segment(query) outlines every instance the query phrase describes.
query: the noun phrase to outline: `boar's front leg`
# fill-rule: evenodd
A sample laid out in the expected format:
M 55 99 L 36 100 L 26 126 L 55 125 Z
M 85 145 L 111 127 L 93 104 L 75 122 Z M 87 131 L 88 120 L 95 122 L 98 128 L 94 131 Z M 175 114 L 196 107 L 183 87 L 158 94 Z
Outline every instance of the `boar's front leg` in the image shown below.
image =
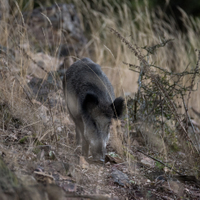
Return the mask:
M 81 118 L 77 118 L 73 121 L 75 122 L 76 130 L 76 142 L 77 146 L 82 144 L 82 136 L 84 128 L 83 126 L 82 119 Z
M 81 130 L 76 124 L 76 145 L 79 146 L 80 146 L 82 142 L 82 138 L 81 133 L 82 135 Z
M 83 122 L 81 118 L 79 118 L 75 120 L 76 130 L 76 141 L 77 145 L 83 144 L 82 145 L 82 155 L 86 157 L 88 157 L 89 148 L 89 144 L 88 140 L 84 137 L 84 126 Z
M 82 155 L 87 158 L 88 158 L 89 148 L 89 143 L 87 139 L 86 140 L 83 134 L 82 137 Z

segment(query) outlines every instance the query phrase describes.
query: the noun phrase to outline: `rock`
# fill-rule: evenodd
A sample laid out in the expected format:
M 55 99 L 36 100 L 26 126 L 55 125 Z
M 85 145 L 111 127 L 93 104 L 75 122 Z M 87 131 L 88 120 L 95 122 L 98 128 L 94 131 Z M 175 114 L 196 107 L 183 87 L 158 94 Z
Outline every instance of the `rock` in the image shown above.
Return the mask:
M 77 192 L 77 185 L 69 181 L 68 181 L 61 183 L 61 184 L 60 188 L 61 186 L 65 191 L 70 192 Z
M 32 60 L 36 61 L 34 62 L 30 60 L 30 63 L 28 67 L 27 74 L 29 74 L 33 75 L 33 76 L 38 78 L 45 79 L 47 78 L 47 73 L 44 71 L 50 72 L 58 70 L 60 65 L 61 65 L 63 61 L 57 58 L 51 56 L 47 54 L 41 52 L 39 53 L 34 53 L 28 52 L 28 54 Z M 28 50 L 28 48 L 24 47 L 22 47 L 23 49 Z M 44 68 L 44 70 L 42 69 L 40 68 Z
M 169 180 L 163 184 L 163 188 L 165 188 L 170 191 L 172 191 L 180 197 L 183 196 L 184 192 L 184 185 L 181 183 L 176 181 L 170 180 Z
M 45 101 L 48 105 L 49 103 L 51 107 L 55 106 L 57 103 L 57 99 L 55 98 L 49 98 L 49 102 L 47 97 L 52 96 L 54 96 L 50 94 L 57 92 L 60 89 L 62 89 L 62 83 L 60 78 L 58 72 L 54 71 L 56 72 L 49 72 L 47 76 L 47 80 L 41 79 L 36 77 L 32 78 L 28 84 L 28 85 L 31 89 L 33 93 L 33 94 L 37 101 L 44 103 Z
M 117 163 L 122 163 L 123 162 L 122 157 L 121 159 L 119 155 L 112 152 L 111 152 L 105 156 L 105 163 L 109 162 L 112 163 L 119 164 Z
M 86 42 L 86 38 L 84 37 L 80 22 L 74 4 L 68 4 L 64 3 L 62 4 L 55 4 L 51 7 L 37 8 L 30 12 L 24 13 L 23 16 L 25 20 L 30 37 L 35 41 L 42 42 L 46 41 L 46 45 L 49 47 L 55 47 L 57 48 L 59 44 L 61 44 L 59 48 L 59 55 L 63 56 L 72 55 L 77 55 L 77 53 L 83 46 Z
M 129 185 L 129 179 L 127 175 L 120 171 L 116 169 L 114 169 L 111 174 L 111 176 L 113 179 L 114 183 L 116 183 L 121 186 L 125 186 Z
M 46 106 L 42 105 L 38 108 L 38 113 L 40 114 L 38 114 L 41 120 L 45 123 L 47 123 L 48 122 L 50 118 L 48 114 L 49 110 Z
M 144 157 L 141 161 L 141 163 L 148 166 L 149 167 L 154 167 L 155 165 L 155 161 L 150 158 L 149 158 L 145 156 Z
M 33 93 L 35 96 L 37 101 L 43 102 L 42 103 L 47 101 L 48 96 L 49 92 L 56 89 L 54 85 L 55 84 L 52 84 L 45 80 L 38 78 L 34 77 L 36 78 L 32 78 L 30 82 L 29 81 L 28 86 L 32 89 Z
M 65 74 L 66 70 L 58 67 L 60 64 L 59 60 L 48 55 L 46 55 L 42 53 L 41 53 L 34 57 L 33 57 L 37 63 L 39 62 L 42 67 L 49 72 L 47 73 L 44 71 L 34 63 L 34 67 L 32 64 L 30 68 L 31 70 L 32 68 L 32 74 L 37 77 L 30 78 L 29 76 L 28 85 L 31 89 L 32 93 L 31 95 L 30 93 L 31 99 L 36 98 L 36 100 L 42 103 L 46 102 L 46 103 L 52 107 L 54 107 L 57 103 L 62 101 L 61 100 L 60 98 L 63 94 L 62 89 L 62 80 Z M 47 66 L 51 65 L 55 67 L 54 69 Z M 49 71 L 50 69 L 54 70 L 56 71 Z

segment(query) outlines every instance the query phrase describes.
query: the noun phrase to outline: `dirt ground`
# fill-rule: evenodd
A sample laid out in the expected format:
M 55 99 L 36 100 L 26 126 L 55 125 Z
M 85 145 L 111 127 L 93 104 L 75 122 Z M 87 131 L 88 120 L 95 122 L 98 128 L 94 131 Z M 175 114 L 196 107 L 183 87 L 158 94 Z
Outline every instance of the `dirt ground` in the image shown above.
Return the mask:
M 110 140 L 107 146 L 107 153 L 105 163 L 94 162 L 91 158 L 86 159 L 81 156 L 81 150 L 75 146 L 75 128 L 64 107 L 64 103 L 62 91 L 57 91 L 60 95 L 60 100 L 55 107 L 47 107 L 38 102 L 35 103 L 40 111 L 43 122 L 48 128 L 48 132 L 43 134 L 42 139 L 37 136 L 33 137 L 32 130 L 28 127 L 14 125 L 6 130 L 1 129 L 0 146 L 0 153 L 9 169 L 16 174 L 20 181 L 25 185 L 32 186 L 39 183 L 45 186 L 51 184 L 56 184 L 68 193 L 82 196 L 75 198 L 85 199 L 85 197 L 92 199 L 153 199 L 200 199 L 200 182 L 193 176 L 184 176 L 180 174 L 189 171 L 185 166 L 185 154 L 181 152 L 173 153 L 169 155 L 168 162 L 172 161 L 176 157 L 175 167 L 180 169 L 178 174 L 166 167 L 161 167 L 157 161 L 151 158 L 156 156 L 160 152 L 150 152 L 145 145 L 141 137 L 133 132 L 131 133 L 132 145 L 129 150 L 129 154 L 119 155 L 113 147 L 113 140 L 115 140 L 114 132 L 118 129 L 124 134 L 126 132 L 123 119 L 116 127 L 115 122 L 111 128 L 111 135 Z M 71 197 L 65 198 L 70 199 Z

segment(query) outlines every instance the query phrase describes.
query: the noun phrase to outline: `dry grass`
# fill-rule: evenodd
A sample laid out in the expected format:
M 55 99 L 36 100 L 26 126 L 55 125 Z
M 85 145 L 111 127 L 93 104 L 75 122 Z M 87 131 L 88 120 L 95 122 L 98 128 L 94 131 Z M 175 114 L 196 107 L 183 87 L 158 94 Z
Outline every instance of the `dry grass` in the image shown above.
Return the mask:
M 183 15 L 182 19 L 187 28 L 187 33 L 183 34 L 178 30 L 174 19 L 167 16 L 159 9 L 155 12 L 149 12 L 148 5 L 144 8 L 138 6 L 135 12 L 135 18 L 132 20 L 132 13 L 127 4 L 123 4 L 119 9 L 117 13 L 112 10 L 112 6 L 107 3 L 107 8 L 102 7 L 102 4 L 96 2 L 96 9 L 94 10 L 90 8 L 90 4 L 85 1 L 74 1 L 76 4 L 83 28 L 89 26 L 91 33 L 91 39 L 86 46 L 87 48 L 92 47 L 93 50 L 91 56 L 96 62 L 103 66 L 104 69 L 113 82 L 114 86 L 118 87 L 116 90 L 118 94 L 123 94 L 123 92 L 129 93 L 137 91 L 137 83 L 138 75 L 135 73 L 130 74 L 130 72 L 125 70 L 128 68 L 122 63 L 123 61 L 137 65 L 139 65 L 139 62 L 135 56 L 115 37 L 108 31 L 108 27 L 111 27 L 118 31 L 133 44 L 137 44 L 138 47 L 152 46 L 160 42 L 162 38 L 171 39 L 175 39 L 164 48 L 158 50 L 155 55 L 151 55 L 149 59 L 150 64 L 152 61 L 156 65 L 174 72 L 182 72 L 189 64 L 189 69 L 194 69 L 197 61 L 195 50 L 200 48 L 200 41 L 196 33 L 198 33 L 200 29 L 200 25 L 199 20 L 188 16 L 182 11 Z M 200 110 L 199 102 L 195 100 L 198 99 L 199 92 L 198 91 L 192 96 L 191 105 L 198 110 Z M 83 52 L 83 55 L 87 56 L 89 55 Z M 115 71 L 110 68 L 116 68 Z M 103 10 L 104 13 L 99 12 Z
M 172 72 L 183 72 L 187 66 L 189 70 L 196 68 L 197 56 L 195 49 L 200 49 L 200 41 L 197 34 L 200 29 L 200 24 L 199 19 L 193 19 L 192 17 L 188 16 L 182 10 L 182 20 L 187 28 L 187 32 L 183 33 L 178 29 L 175 20 L 171 17 L 166 16 L 161 9 L 158 9 L 154 12 L 149 11 L 147 3 L 145 8 L 138 5 L 137 10 L 135 10 L 135 18 L 132 20 L 132 12 L 126 3 L 118 7 L 118 12 L 114 12 L 111 5 L 103 1 L 107 6 L 106 8 L 96 1 L 95 6 L 96 4 L 95 10 L 90 7 L 90 4 L 85 1 L 72 1 L 76 3 L 77 8 L 82 24 L 83 28 L 88 27 L 91 31 L 91 38 L 86 47 L 93 49 L 91 56 L 96 62 L 103 66 L 103 68 L 108 75 L 114 85 L 117 95 L 123 95 L 137 92 L 138 73 L 127 71 L 127 66 L 123 64 L 123 61 L 139 66 L 140 62 L 124 44 L 116 37 L 107 30 L 111 27 L 118 31 L 126 39 L 139 47 L 147 47 L 155 45 L 161 42 L 163 38 L 170 39 L 174 39 L 163 48 L 160 48 L 156 53 L 149 56 L 148 62 Z M 200 110 L 199 98 L 200 92 L 197 87 L 197 91 L 192 93 L 189 103 L 189 107 L 193 106 L 196 110 Z M 199 123 L 200 119 L 189 109 L 189 114 Z M 186 77 L 181 81 L 185 84 L 190 83 L 191 77 Z M 147 54 L 146 50 L 142 50 L 143 55 Z M 182 112 L 184 111 L 184 107 L 182 103 Z M 118 148 L 123 150 L 123 145 L 119 148 L 120 144 Z M 83 55 L 89 55 L 83 51 Z M 163 142 L 158 141 L 159 144 L 163 144 Z M 156 141 L 155 138 L 151 141 Z
M 181 72 L 188 66 L 189 69 L 194 69 L 196 65 L 196 60 L 195 49 L 200 49 L 200 40 L 197 35 L 200 31 L 200 21 L 188 16 L 182 11 L 183 15 L 183 21 L 187 28 L 187 34 L 183 34 L 178 30 L 174 19 L 167 16 L 159 9 L 155 12 L 149 11 L 147 4 L 145 8 L 138 6 L 133 20 L 132 13 L 127 4 L 118 5 L 118 12 L 115 12 L 110 4 L 103 0 L 107 7 L 103 6 L 102 2 L 94 1 L 96 5 L 96 10 L 92 9 L 87 1 L 74 0 L 73 3 L 75 4 L 83 29 L 87 33 L 89 40 L 80 53 L 80 57 L 87 56 L 102 66 L 103 69 L 113 84 L 117 95 L 125 96 L 136 92 L 138 88 L 138 73 L 131 72 L 123 62 L 140 65 L 140 61 L 132 53 L 121 41 L 110 32 L 109 27 L 113 28 L 119 32 L 134 45 L 135 43 L 139 47 L 151 46 L 160 43 L 162 38 L 170 39 L 174 40 L 149 57 L 149 62 L 173 72 Z M 50 144 L 54 145 L 60 142 L 68 147 L 63 148 L 64 153 L 68 152 L 70 141 L 64 138 L 65 131 L 58 135 L 56 133 L 57 128 L 63 125 L 63 120 L 61 116 L 56 116 L 57 122 L 52 118 L 46 125 L 40 118 L 39 113 L 41 110 L 41 105 L 32 104 L 27 97 L 26 91 L 28 90 L 26 77 L 30 72 L 30 66 L 32 61 L 19 47 L 23 48 L 24 46 L 28 55 L 32 55 L 36 53 L 37 47 L 33 47 L 33 42 L 29 40 L 27 30 L 23 23 L 20 6 L 14 5 L 10 16 L 10 20 L 0 22 L 0 37 L 1 45 L 12 50 L 17 54 L 13 60 L 12 56 L 12 52 L 5 52 L 0 55 L 1 67 L 7 73 L 6 78 L 1 80 L 0 85 L 0 105 L 6 104 L 12 117 L 10 118 L 17 118 L 21 121 L 20 128 L 27 131 L 32 131 L 29 144 L 32 147 L 36 140 L 44 144 Z M 123 150 L 127 150 L 133 140 L 130 139 L 129 124 L 118 131 L 119 128 L 113 130 L 111 145 L 119 154 L 124 155 L 125 152 L 129 161 L 130 159 L 129 154 Z M 167 157 L 166 148 L 164 144 L 164 139 L 159 139 L 154 135 L 148 138 L 149 143 L 149 147 L 154 146 Z M 196 109 L 194 110 L 200 111 L 200 103 L 198 100 L 200 97 L 200 91 L 197 87 L 197 91 L 191 95 L 191 100 L 188 106 Z M 200 119 L 189 110 L 189 112 L 198 123 Z M 123 137 L 128 138 L 127 143 L 123 144 Z M 49 49 L 44 49 L 44 54 L 49 54 Z M 59 111 L 62 111 L 62 116 L 65 115 L 63 112 L 64 108 L 61 106 Z M 56 114 L 56 110 L 52 110 L 50 116 Z M 154 133 L 150 126 L 148 134 Z M 143 48 L 142 51 L 143 55 L 147 53 Z M 55 51 L 52 55 L 58 55 Z M 3 130 L 4 125 L 0 124 Z M 72 130 L 67 127 L 68 131 Z M 187 82 L 186 78 L 183 82 Z M 4 118 L 4 114 L 0 116 Z M 123 133 L 126 133 L 124 137 Z

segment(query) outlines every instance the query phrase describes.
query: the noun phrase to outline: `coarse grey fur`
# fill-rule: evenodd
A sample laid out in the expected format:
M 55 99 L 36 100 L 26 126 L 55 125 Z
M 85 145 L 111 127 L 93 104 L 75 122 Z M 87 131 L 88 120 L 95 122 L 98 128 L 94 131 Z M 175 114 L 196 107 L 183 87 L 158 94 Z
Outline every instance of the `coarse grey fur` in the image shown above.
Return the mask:
M 65 77 L 63 79 L 63 88 L 66 102 L 69 113 L 73 120 L 76 126 L 76 137 L 77 145 L 82 144 L 82 154 L 87 157 L 88 156 L 89 148 L 92 155 L 95 160 L 104 160 L 105 155 L 106 151 L 106 144 L 109 138 L 109 130 L 112 118 L 116 118 L 122 114 L 123 110 L 123 105 L 124 99 L 121 97 L 115 99 L 114 91 L 112 86 L 110 82 L 106 76 L 101 69 L 101 67 L 88 58 L 84 58 L 79 60 L 73 64 L 67 69 Z

